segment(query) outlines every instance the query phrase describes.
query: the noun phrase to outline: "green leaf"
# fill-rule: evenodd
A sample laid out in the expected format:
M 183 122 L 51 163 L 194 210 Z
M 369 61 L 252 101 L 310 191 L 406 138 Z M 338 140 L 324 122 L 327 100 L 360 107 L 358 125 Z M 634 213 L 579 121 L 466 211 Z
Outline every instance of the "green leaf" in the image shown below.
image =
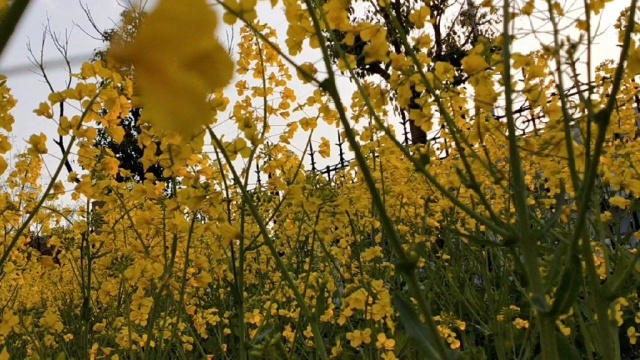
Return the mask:
M 422 353 L 426 359 L 442 359 L 436 350 L 437 346 L 437 341 L 442 341 L 438 334 L 432 334 L 425 325 L 419 321 L 419 317 L 408 302 L 396 294 L 393 300 L 395 308 L 399 313 L 400 321 L 404 327 L 408 336 L 412 339 L 414 343 Z
M 569 261 L 565 266 L 561 279 L 550 313 L 553 316 L 558 316 L 567 313 L 575 301 L 580 291 L 582 283 L 582 277 L 581 264 L 578 255 L 572 252 L 569 256 Z
M 559 243 L 557 247 L 551 247 L 552 254 L 553 254 L 549 262 L 549 267 L 547 273 L 546 286 L 546 290 L 549 291 L 553 289 L 556 285 L 562 275 L 563 266 L 563 262 L 562 260 L 565 256 L 566 252 L 570 249 L 569 245 L 563 243 Z
M 320 284 L 320 287 L 316 301 L 315 312 L 315 317 L 318 322 L 320 318 L 324 313 L 325 311 L 325 305 L 326 300 L 325 295 L 326 285 L 325 281 Z
M 560 334 L 556 332 L 556 339 L 558 354 L 560 359 L 567 360 L 581 360 L 582 358 L 580 354 L 576 348 L 571 344 L 567 337 Z
M 634 269 L 634 265 L 639 257 L 627 251 L 621 251 L 615 259 L 612 259 L 611 263 L 616 265 L 612 275 L 608 276 L 607 281 L 605 284 L 605 293 L 608 299 L 612 300 L 618 297 L 625 295 L 629 292 L 637 285 L 635 281 L 630 281 Z

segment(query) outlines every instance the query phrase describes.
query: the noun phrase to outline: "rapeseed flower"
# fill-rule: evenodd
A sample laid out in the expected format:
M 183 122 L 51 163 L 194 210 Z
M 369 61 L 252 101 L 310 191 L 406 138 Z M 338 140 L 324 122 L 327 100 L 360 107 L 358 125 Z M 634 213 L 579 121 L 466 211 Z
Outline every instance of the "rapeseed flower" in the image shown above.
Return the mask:
M 110 57 L 120 63 L 130 63 L 134 66 L 136 83 L 139 89 L 144 109 L 144 119 L 157 128 L 177 133 L 189 137 L 201 130 L 203 126 L 212 123 L 212 112 L 207 100 L 208 95 L 214 90 L 225 86 L 232 78 L 233 64 L 231 59 L 224 49 L 213 36 L 217 21 L 216 15 L 205 0 L 186 0 L 181 2 L 166 0 L 161 0 L 157 6 L 145 19 L 133 41 L 123 46 L 114 46 L 110 51 Z

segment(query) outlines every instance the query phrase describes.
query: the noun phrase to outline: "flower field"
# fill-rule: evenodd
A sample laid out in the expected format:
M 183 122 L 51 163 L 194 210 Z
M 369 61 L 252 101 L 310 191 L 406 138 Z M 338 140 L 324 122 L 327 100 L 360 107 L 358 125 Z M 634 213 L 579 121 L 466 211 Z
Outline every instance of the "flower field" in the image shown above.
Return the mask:
M 26 152 L 12 132 L 14 100 L 10 77 L 0 76 L 0 171 L 4 180 L 0 192 L 0 359 L 629 359 L 640 358 L 640 271 L 637 245 L 640 238 L 640 91 L 636 78 L 640 71 L 640 27 L 635 0 L 610 24 L 619 41 L 608 50 L 613 59 L 595 64 L 598 15 L 610 1 L 587 1 L 573 7 L 562 2 L 528 0 L 503 2 L 308 0 L 224 0 L 212 5 L 203 0 L 161 1 L 154 8 L 124 8 L 119 28 L 109 33 L 104 51 L 72 72 L 70 86 L 52 91 L 33 112 L 43 121 L 57 124 L 57 133 L 28 134 Z M 523 25 L 542 19 L 550 30 L 526 53 L 512 50 Z M 9 24 L 21 18 L 23 0 L 0 1 L 0 40 L 11 35 Z M 458 6 L 452 25 L 469 32 L 468 40 L 440 34 L 440 26 Z M 329 175 L 314 171 L 316 159 L 332 163 L 339 156 L 342 165 Z M 232 26 L 239 31 L 234 43 L 224 44 L 213 34 Z M 283 9 L 284 35 L 262 10 Z M 338 150 L 326 137 L 338 130 L 345 145 Z M 346 165 L 343 150 L 355 159 Z M 124 153 L 135 148 L 134 162 Z

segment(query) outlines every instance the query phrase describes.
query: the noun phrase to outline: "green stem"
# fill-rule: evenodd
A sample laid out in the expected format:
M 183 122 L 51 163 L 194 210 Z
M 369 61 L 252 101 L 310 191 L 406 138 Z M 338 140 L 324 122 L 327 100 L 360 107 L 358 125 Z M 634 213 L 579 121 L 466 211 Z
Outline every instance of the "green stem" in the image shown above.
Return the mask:
M 437 338 L 438 331 L 426 299 L 419 286 L 415 271 L 417 260 L 409 257 L 404 250 L 400 237 L 387 213 L 374 179 L 348 120 L 336 84 L 330 57 L 317 14 L 313 11 L 314 7 L 310 0 L 304 0 L 311 16 L 315 32 L 319 39 L 328 78 L 321 82 L 320 87 L 331 96 L 333 100 L 348 141 L 353 149 L 356 161 L 371 194 L 373 202 L 379 213 L 380 221 L 385 232 L 389 237 L 390 243 L 399 260 L 398 271 L 402 274 L 418 303 L 418 307 L 425 319 L 426 325 L 430 332 Z M 442 339 L 438 338 L 436 345 L 435 353 L 430 355 L 443 359 L 447 357 L 446 348 Z
M 14 0 L 4 17 L 5 18 L 0 19 L 0 54 L 1 56 L 15 30 L 16 27 L 23 15 L 30 1 L 31 0 Z
M 253 202 L 240 177 L 234 167 L 230 165 L 229 169 L 233 176 L 234 181 L 239 187 L 242 193 L 244 199 L 263 237 L 264 242 L 274 258 L 277 267 L 281 272 L 287 284 L 294 295 L 301 311 L 309 321 L 313 331 L 315 343 L 320 359 L 327 360 L 327 354 L 323 339 L 317 321 L 314 321 L 314 317 L 310 309 L 307 305 L 290 273 L 287 269 L 281 258 L 265 224 L 257 208 Z M 232 161 L 219 138 L 215 134 L 212 129 L 208 125 L 207 130 L 216 147 L 220 150 L 227 163 L 231 164 Z
M 521 159 L 517 142 L 516 128 L 513 113 L 513 93 L 511 72 L 510 39 L 510 23 L 511 14 L 510 9 L 511 1 L 505 0 L 503 4 L 503 30 L 502 34 L 503 40 L 502 52 L 503 60 L 503 73 L 505 97 L 505 111 L 507 122 L 509 150 L 509 160 L 513 198 L 516 214 L 516 230 L 517 244 L 521 251 L 524 266 L 529 283 L 529 288 L 533 295 L 534 305 L 546 304 L 545 291 L 538 263 L 538 251 L 537 244 L 539 236 L 527 236 L 530 232 L 529 211 L 527 201 L 527 191 Z M 540 326 L 540 337 L 543 359 L 549 360 L 558 358 L 555 327 L 553 318 L 542 311 L 545 309 L 537 309 L 537 320 Z

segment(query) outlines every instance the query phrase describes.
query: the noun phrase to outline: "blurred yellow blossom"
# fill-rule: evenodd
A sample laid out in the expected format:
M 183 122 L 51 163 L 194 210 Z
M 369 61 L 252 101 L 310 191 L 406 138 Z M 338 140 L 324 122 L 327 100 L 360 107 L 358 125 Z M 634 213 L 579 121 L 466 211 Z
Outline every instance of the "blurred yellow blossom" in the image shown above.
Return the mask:
M 161 0 L 153 12 L 146 17 L 134 40 L 125 46 L 114 46 L 109 53 L 112 59 L 122 63 L 131 62 L 135 67 L 135 76 L 145 108 L 145 119 L 158 128 L 178 133 L 188 137 L 195 134 L 205 125 L 212 123 L 212 112 L 206 97 L 215 89 L 223 87 L 231 80 L 233 69 L 232 61 L 224 48 L 213 38 L 218 17 L 205 0 L 189 0 L 181 1 Z
M 513 322 L 513 325 L 518 329 L 525 329 L 529 328 L 529 322 L 520 318 L 516 318 Z

